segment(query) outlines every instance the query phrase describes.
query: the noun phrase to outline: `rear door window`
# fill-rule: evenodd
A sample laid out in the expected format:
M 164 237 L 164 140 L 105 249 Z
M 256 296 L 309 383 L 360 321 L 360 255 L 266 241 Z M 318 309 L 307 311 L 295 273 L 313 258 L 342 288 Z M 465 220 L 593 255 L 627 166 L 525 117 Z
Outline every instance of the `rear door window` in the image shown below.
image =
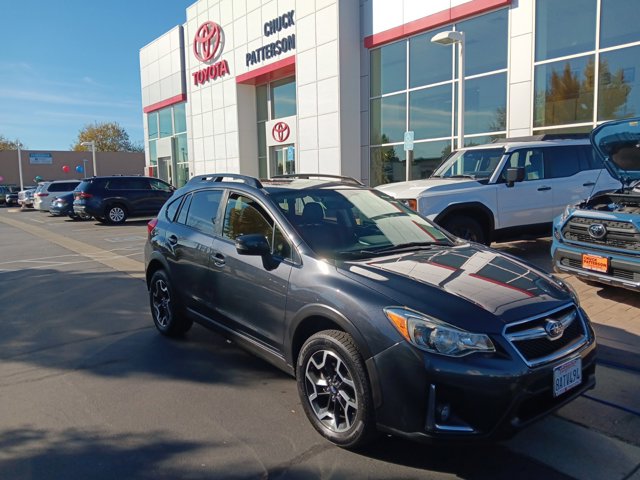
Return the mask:
M 204 190 L 193 193 L 191 202 L 186 219 L 186 225 L 187 225 L 203 233 L 210 235 L 214 234 L 218 209 L 221 201 L 222 194 L 222 190 Z

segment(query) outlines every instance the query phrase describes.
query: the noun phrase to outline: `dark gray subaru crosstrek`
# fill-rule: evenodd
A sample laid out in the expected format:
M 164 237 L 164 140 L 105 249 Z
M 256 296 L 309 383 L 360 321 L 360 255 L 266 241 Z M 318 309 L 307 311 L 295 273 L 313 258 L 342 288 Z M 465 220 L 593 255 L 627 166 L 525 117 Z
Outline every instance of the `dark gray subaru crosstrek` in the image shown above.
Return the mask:
M 379 431 L 416 439 L 504 437 L 577 397 L 595 384 L 595 335 L 573 291 L 563 282 L 518 259 L 454 237 L 400 203 L 349 178 L 314 175 L 296 175 L 264 181 L 233 174 L 196 175 L 172 196 L 148 227 L 149 235 L 145 250 L 146 275 L 153 319 L 158 330 L 169 337 L 186 333 L 194 321 L 210 327 L 295 376 L 303 408 L 314 427 L 329 440 L 343 447 L 359 447 Z

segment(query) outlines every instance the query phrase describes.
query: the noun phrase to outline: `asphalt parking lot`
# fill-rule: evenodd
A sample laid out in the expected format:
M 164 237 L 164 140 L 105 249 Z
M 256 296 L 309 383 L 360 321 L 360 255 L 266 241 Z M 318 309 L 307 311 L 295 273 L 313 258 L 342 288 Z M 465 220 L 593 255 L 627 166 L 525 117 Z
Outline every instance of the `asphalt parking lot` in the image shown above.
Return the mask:
M 563 274 L 575 288 L 597 331 L 600 347 L 597 388 L 553 415 L 505 443 L 449 451 L 388 438 L 362 454 L 337 449 L 317 436 L 301 413 L 293 380 L 204 329 L 195 329 L 186 342 L 170 342 L 156 334 L 151 323 L 144 284 L 142 247 L 146 238 L 146 220 L 130 221 L 119 227 L 90 222 L 76 222 L 33 211 L 5 208 L 0 210 L 0 235 L 5 245 L 0 263 L 0 302 L 6 328 L 0 351 L 0 478 L 306 478 L 602 478 L 640 480 L 640 294 L 609 287 L 591 286 Z M 493 246 L 548 270 L 550 266 L 548 238 Z

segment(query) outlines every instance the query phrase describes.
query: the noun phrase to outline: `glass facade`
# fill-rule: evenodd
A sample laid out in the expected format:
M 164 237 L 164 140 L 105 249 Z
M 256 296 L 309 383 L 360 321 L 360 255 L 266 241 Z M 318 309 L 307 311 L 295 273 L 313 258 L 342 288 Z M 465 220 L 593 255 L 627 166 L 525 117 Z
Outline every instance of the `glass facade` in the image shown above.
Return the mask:
M 170 182 L 177 187 L 184 185 L 189 180 L 189 159 L 186 129 L 186 112 L 184 103 L 179 103 L 148 114 L 147 118 L 149 155 L 149 165 L 152 170 L 152 175 Z M 158 139 L 171 137 L 172 147 L 172 157 L 163 158 L 162 168 L 158 168 L 158 162 L 157 145 Z
M 456 133 L 457 85 L 458 80 L 455 45 L 446 47 L 431 42 L 431 38 L 439 32 L 453 29 L 465 32 L 465 144 L 475 143 L 476 139 L 494 138 L 506 135 L 507 62 L 508 40 L 508 9 L 502 9 L 370 50 L 370 182 L 371 186 L 408 179 L 425 178 L 451 151 Z M 405 131 L 414 131 L 414 154 L 412 164 L 407 167 L 403 141 Z
M 295 150 L 293 145 L 284 145 L 276 147 L 267 148 L 267 140 L 266 123 L 275 119 L 297 115 L 296 90 L 296 82 L 295 77 L 289 77 L 266 84 L 256 86 L 256 104 L 258 140 L 258 165 L 260 178 L 268 178 L 275 175 L 295 173 Z
M 640 115 L 640 94 L 637 90 L 640 82 L 636 75 L 640 66 L 640 11 L 622 0 L 536 0 L 534 99 L 534 133 L 551 132 L 555 133 L 588 132 L 600 122 Z

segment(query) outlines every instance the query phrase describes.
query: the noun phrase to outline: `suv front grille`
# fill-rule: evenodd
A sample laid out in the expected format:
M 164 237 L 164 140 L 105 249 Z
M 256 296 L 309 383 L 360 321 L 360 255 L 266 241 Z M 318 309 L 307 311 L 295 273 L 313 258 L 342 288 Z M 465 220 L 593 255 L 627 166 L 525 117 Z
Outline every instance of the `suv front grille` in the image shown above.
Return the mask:
M 507 325 L 504 330 L 504 336 L 529 366 L 535 366 L 552 361 L 578 349 L 588 341 L 587 329 L 584 320 L 574 304 L 536 317 Z M 561 323 L 563 331 L 555 340 L 548 331 L 551 326 L 557 326 Z
M 571 218 L 564 226 L 562 230 L 562 236 L 567 241 L 580 242 L 614 248 L 636 251 L 640 251 L 640 233 L 634 225 L 629 222 L 610 220 L 589 218 L 576 216 Z M 605 236 L 600 239 L 596 239 L 589 234 L 589 227 L 594 224 L 600 224 L 604 226 L 606 230 Z

